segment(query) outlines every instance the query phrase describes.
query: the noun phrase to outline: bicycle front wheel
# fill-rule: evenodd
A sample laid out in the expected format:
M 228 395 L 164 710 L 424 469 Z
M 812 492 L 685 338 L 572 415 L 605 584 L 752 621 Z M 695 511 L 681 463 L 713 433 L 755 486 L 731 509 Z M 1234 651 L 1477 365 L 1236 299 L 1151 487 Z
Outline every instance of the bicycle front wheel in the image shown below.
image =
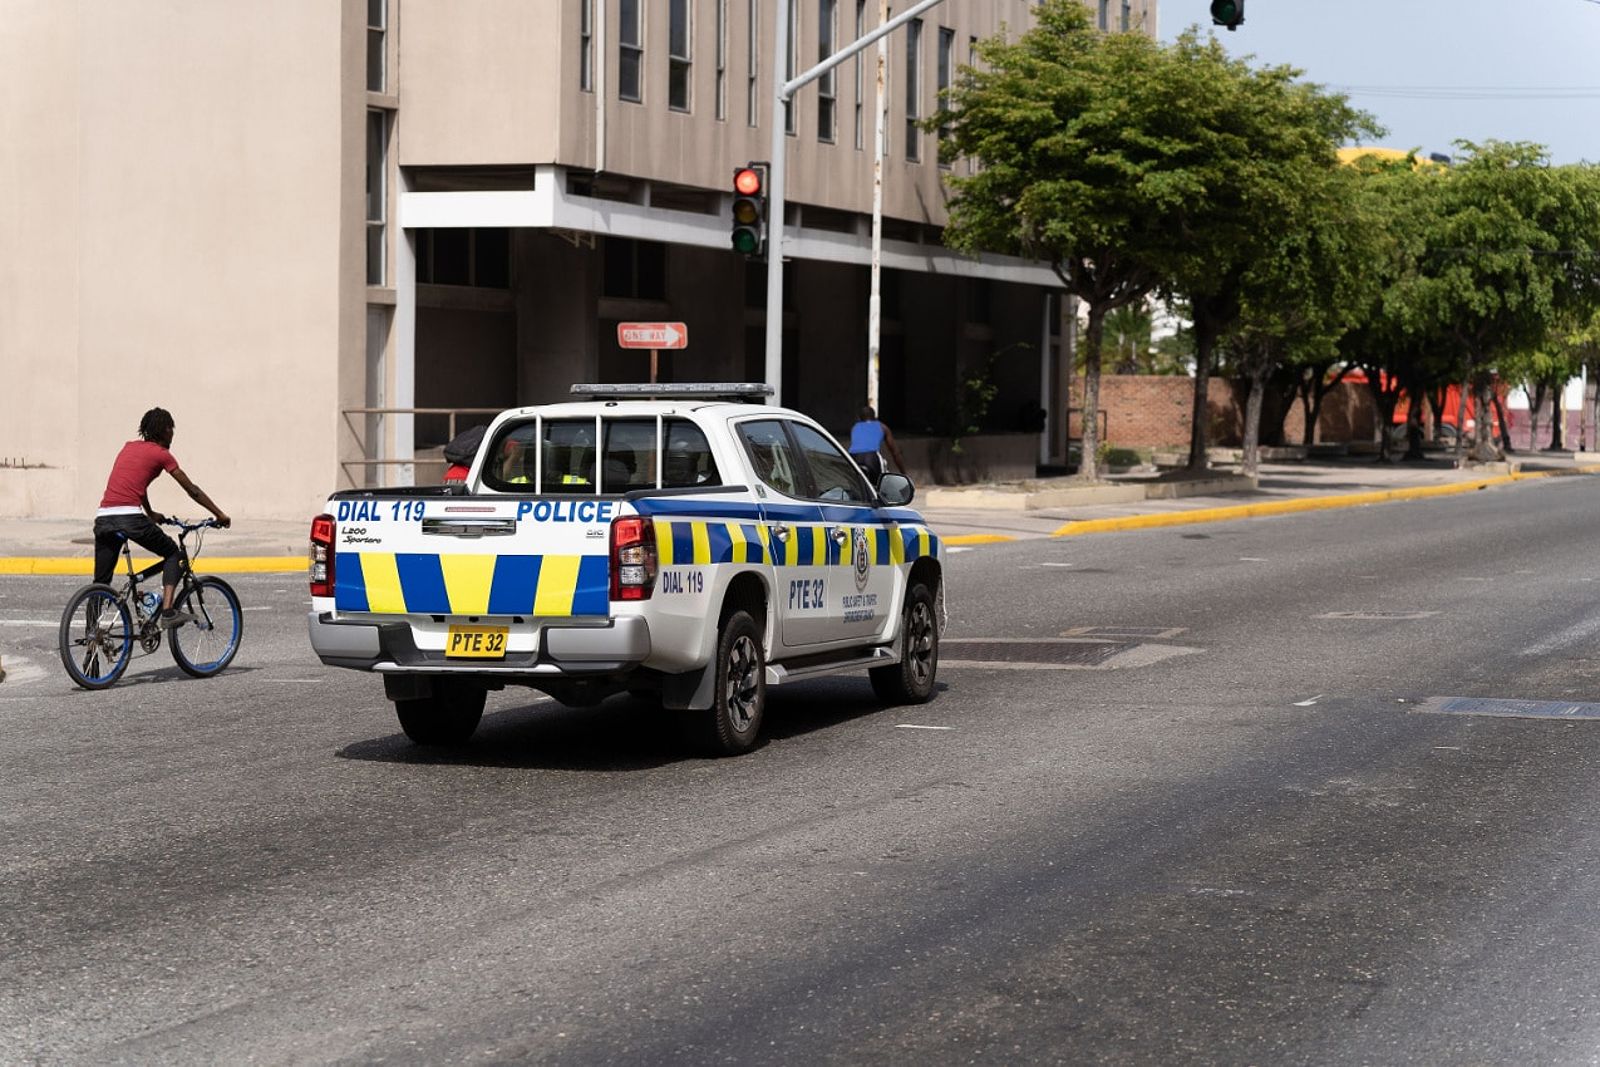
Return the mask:
M 109 585 L 91 584 L 80 589 L 71 597 L 61 619 L 59 631 L 59 649 L 62 662 L 68 674 L 78 686 L 89 690 L 103 689 L 116 682 L 128 665 L 134 641 L 134 635 L 127 605 Z
M 225 669 L 237 653 L 242 635 L 243 617 L 238 598 L 231 586 L 220 578 L 208 576 L 196 581 L 180 594 L 174 605 L 178 611 L 192 614 L 194 619 L 169 631 L 171 653 L 176 663 L 184 672 L 196 677 L 210 677 Z

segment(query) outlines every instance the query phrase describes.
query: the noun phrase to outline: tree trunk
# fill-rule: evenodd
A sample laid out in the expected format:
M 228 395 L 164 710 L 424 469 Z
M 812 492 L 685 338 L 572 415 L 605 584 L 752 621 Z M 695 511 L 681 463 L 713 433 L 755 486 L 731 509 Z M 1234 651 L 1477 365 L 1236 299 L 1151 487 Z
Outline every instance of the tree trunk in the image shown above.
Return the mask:
M 1407 461 L 1419 461 L 1426 458 L 1422 448 L 1424 438 L 1423 425 L 1423 414 L 1424 402 L 1421 395 L 1415 388 L 1406 390 L 1410 399 L 1406 423 L 1407 433 L 1407 448 L 1402 458 Z
M 1532 450 L 1538 450 L 1537 441 L 1538 431 L 1546 389 L 1543 382 L 1535 384 L 1530 403 L 1530 428 L 1529 445 Z
M 1549 449 L 1554 450 L 1563 450 L 1564 411 L 1562 407 L 1564 382 L 1552 380 L 1550 387 L 1552 394 L 1552 433 Z
M 1309 450 L 1316 442 L 1316 426 L 1315 422 L 1316 412 L 1312 404 L 1312 394 L 1318 374 L 1317 368 L 1307 368 L 1302 370 L 1299 394 L 1302 409 L 1303 425 L 1302 444 Z
M 1249 390 L 1246 405 L 1243 439 L 1242 473 L 1255 478 L 1259 474 L 1260 456 L 1259 432 L 1265 383 L 1267 360 L 1259 360 L 1251 369 L 1249 376 Z
M 1099 479 L 1098 462 L 1099 436 L 1098 401 L 1102 364 L 1101 344 L 1103 337 L 1105 310 L 1099 305 L 1090 303 L 1083 358 L 1084 386 L 1080 463 L 1078 469 L 1079 476 L 1094 481 Z
M 1455 462 L 1458 467 L 1462 465 L 1465 454 L 1465 425 L 1467 400 L 1470 384 L 1467 380 L 1463 380 L 1458 387 L 1458 396 L 1455 449 L 1454 454 Z
M 1192 414 L 1191 440 L 1188 470 L 1202 472 L 1208 469 L 1208 445 L 1209 423 L 1208 388 L 1216 331 L 1207 316 L 1200 313 L 1197 307 L 1195 317 L 1196 361 Z
M 1429 407 L 1433 417 L 1432 433 L 1434 442 L 1438 442 L 1441 438 L 1446 394 L 1444 388 L 1430 391 L 1428 395 Z
M 1506 410 L 1498 394 L 1492 392 L 1491 397 L 1492 406 L 1498 420 L 1500 428 L 1500 440 L 1503 451 L 1508 454 L 1515 452 L 1510 438 L 1509 421 Z

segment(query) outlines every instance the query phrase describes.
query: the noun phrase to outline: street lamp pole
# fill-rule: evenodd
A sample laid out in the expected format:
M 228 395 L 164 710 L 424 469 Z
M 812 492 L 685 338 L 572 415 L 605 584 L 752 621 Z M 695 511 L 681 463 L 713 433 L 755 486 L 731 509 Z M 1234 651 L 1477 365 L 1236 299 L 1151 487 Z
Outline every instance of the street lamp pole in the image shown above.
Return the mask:
M 783 258 L 785 220 L 787 128 L 785 112 L 796 91 L 944 0 L 922 0 L 801 74 L 783 82 L 778 70 L 787 74 L 790 45 L 790 25 L 796 0 L 776 0 L 773 67 L 774 87 L 771 118 L 770 167 L 768 183 L 767 298 L 765 336 L 765 380 L 773 389 L 773 404 L 782 404 Z

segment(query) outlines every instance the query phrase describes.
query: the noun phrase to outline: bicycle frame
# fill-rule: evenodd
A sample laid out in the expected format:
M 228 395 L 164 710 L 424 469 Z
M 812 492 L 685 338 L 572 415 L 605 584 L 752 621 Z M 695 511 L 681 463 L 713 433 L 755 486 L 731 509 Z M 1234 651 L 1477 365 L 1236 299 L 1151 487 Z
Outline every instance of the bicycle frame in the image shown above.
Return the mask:
M 160 573 L 164 568 L 166 561 L 159 559 L 142 569 L 135 571 L 132 553 L 133 542 L 124 536 L 122 552 L 125 561 L 128 583 L 120 598 L 126 602 L 130 610 L 130 618 L 138 621 L 139 582 Z M 187 536 L 194 530 L 181 527 L 176 541 L 180 563 L 180 570 L 177 588 L 180 592 L 192 586 L 194 579 L 191 558 L 187 544 Z

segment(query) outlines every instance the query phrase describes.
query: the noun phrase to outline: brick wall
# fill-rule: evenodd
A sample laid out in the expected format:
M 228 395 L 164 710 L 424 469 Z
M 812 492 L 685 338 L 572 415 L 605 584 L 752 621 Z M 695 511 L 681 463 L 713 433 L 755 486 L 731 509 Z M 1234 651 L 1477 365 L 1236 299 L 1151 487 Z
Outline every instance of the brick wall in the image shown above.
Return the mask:
M 1102 375 L 1098 407 L 1103 411 L 1102 426 L 1111 445 L 1122 447 L 1189 447 L 1194 380 L 1186 377 Z M 1342 383 L 1329 392 L 1319 415 L 1318 442 L 1371 441 L 1374 432 L 1375 410 L 1365 385 Z M 1212 378 L 1208 386 L 1211 444 L 1223 446 L 1241 443 L 1246 392 L 1227 379 Z M 1284 422 L 1284 442 L 1297 445 L 1303 442 L 1304 415 L 1296 402 Z M 1083 385 L 1081 377 L 1074 384 L 1070 433 L 1074 439 L 1081 437 L 1082 425 L 1080 406 Z M 1264 411 L 1264 424 L 1270 415 Z

